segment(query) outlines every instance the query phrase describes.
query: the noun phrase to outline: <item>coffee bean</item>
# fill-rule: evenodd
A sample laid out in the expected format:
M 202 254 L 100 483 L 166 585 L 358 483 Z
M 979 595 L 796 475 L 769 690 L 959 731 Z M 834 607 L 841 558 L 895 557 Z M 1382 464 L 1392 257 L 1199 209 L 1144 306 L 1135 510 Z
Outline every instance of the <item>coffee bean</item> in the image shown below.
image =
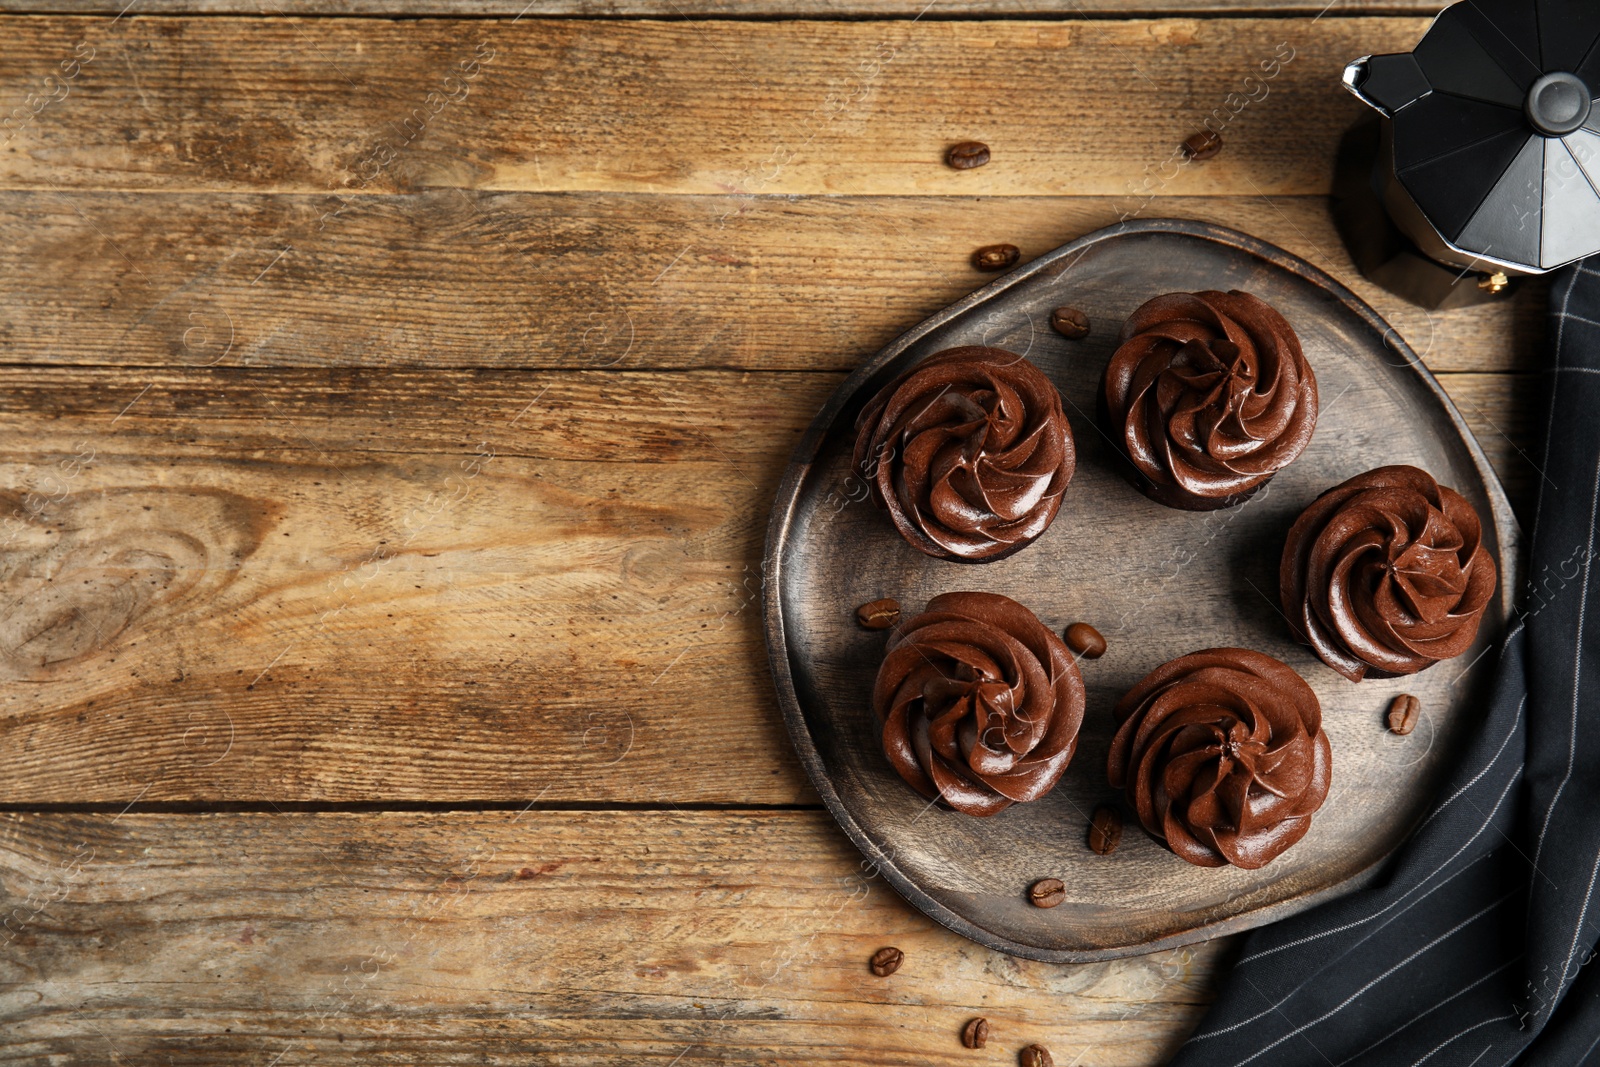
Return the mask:
M 1069 648 L 1082 657 L 1090 659 L 1099 659 L 1107 649 L 1107 643 L 1104 637 L 1093 627 L 1087 623 L 1079 622 L 1069 625 L 1064 632 L 1065 640 Z
M 990 149 L 985 143 L 974 141 L 966 141 L 954 145 L 947 151 L 946 162 L 950 167 L 960 170 L 974 169 L 990 163 Z
M 1184 141 L 1182 147 L 1184 154 L 1193 161 L 1206 161 L 1218 155 L 1223 148 L 1222 136 L 1209 130 L 1193 134 Z
M 873 974 L 880 977 L 886 977 L 896 972 L 904 962 L 904 954 L 900 949 L 893 947 L 886 947 L 879 950 L 871 957 L 870 966 Z
M 1387 722 L 1389 730 L 1398 735 L 1409 735 L 1414 729 L 1420 714 L 1421 704 L 1418 698 L 1410 694 L 1401 694 L 1392 701 L 1387 714 Z
M 1100 805 L 1094 810 L 1088 832 L 1088 847 L 1101 856 L 1112 852 L 1118 847 L 1122 833 L 1122 820 L 1119 810 L 1109 805 Z
M 1066 896 L 1064 884 L 1061 880 L 1053 878 L 1046 878 L 1035 883 L 1029 888 L 1029 901 L 1036 906 L 1043 908 L 1053 908 L 1064 902 Z
M 1021 255 L 1018 246 L 1007 244 L 996 244 L 977 249 L 971 257 L 972 267 L 985 272 L 996 272 L 1006 270 L 1015 264 Z
M 1090 333 L 1090 322 L 1086 314 L 1077 308 L 1067 307 L 1058 307 L 1051 312 L 1050 321 L 1052 327 L 1063 336 L 1072 339 L 1080 339 Z
M 891 598 L 884 598 L 860 606 L 857 610 L 858 623 L 865 628 L 876 630 L 892 628 L 899 620 L 901 611 L 898 601 Z
M 1019 1061 L 1020 1067 L 1053 1067 L 1053 1058 L 1047 1049 L 1037 1044 L 1032 1044 L 1021 1050 L 1019 1054 Z
M 990 1028 L 987 1020 L 981 1017 L 973 1019 L 966 1024 L 962 1034 L 962 1042 L 965 1047 L 971 1049 L 980 1049 L 986 1046 L 989 1036 Z

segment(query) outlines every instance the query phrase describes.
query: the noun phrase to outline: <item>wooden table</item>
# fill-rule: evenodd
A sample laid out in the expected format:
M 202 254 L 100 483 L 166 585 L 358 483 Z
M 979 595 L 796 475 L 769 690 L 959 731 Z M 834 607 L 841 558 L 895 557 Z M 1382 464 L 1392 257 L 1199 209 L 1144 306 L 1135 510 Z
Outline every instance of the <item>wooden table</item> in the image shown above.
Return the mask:
M 1439 1 L 1062 0 L 460 0 L 3 0 L 0 35 L 0 347 L 5 614 L 0 619 L 0 820 L 0 1060 L 19 1063 L 852 1063 L 882 1065 L 1004 1063 L 1038 1040 L 1064 1065 L 1158 1064 L 1198 1020 L 1231 951 L 1227 941 L 1103 965 L 1042 966 L 982 950 L 929 923 L 866 871 L 801 774 L 776 711 L 760 636 L 758 567 L 769 501 L 796 436 L 847 371 L 898 333 L 986 280 L 966 264 L 975 246 L 1009 240 L 1031 257 L 1127 213 L 1206 219 L 1258 234 L 1333 272 L 1385 314 L 1439 374 L 1528 514 L 1544 290 L 1533 284 L 1497 306 L 1430 314 L 1402 304 L 1356 275 L 1332 226 L 1327 197 L 1336 140 L 1363 110 L 1336 85 L 1348 59 L 1412 46 Z M 1228 118 L 1221 157 L 1175 168 L 1173 150 L 1216 107 Z M 964 174 L 941 164 L 946 145 L 972 137 L 993 146 L 993 164 Z M 908 954 L 899 974 L 874 979 L 865 959 L 886 943 Z M 963 1050 L 957 1031 L 979 1013 L 995 1027 L 986 1052 Z M 1294 54 L 1274 78 L 1244 82 L 1285 46 Z

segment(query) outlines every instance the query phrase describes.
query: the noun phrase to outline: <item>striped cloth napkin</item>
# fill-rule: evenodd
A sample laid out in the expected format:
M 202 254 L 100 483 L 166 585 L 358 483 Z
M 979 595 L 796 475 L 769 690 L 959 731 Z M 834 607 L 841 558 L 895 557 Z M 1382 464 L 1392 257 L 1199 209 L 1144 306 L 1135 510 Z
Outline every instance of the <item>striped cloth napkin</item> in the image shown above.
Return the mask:
M 1216 1004 L 1174 1059 L 1172 1067 L 1344 1067 L 1350 1065 L 1497 1067 L 1515 1062 L 1536 1067 L 1600 1065 L 1600 910 L 1600 574 L 1596 516 L 1600 516 L 1600 260 L 1599 256 L 1557 274 L 1551 291 L 1552 391 L 1526 596 L 1504 645 L 1483 726 L 1431 812 L 1375 886 L 1250 934 Z

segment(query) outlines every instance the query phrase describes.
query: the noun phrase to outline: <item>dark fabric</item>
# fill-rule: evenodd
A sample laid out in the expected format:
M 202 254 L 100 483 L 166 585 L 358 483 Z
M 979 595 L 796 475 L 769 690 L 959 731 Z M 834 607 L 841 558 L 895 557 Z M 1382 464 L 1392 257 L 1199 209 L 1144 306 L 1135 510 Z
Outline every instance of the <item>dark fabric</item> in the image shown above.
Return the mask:
M 1420 1065 L 1569 1067 L 1600 1064 L 1600 965 L 1590 965 L 1600 935 L 1600 574 L 1594 574 L 1600 474 L 1600 258 L 1563 271 L 1552 283 L 1550 406 L 1526 588 L 1516 622 L 1499 652 L 1500 664 L 1481 730 L 1428 817 L 1378 885 L 1250 934 L 1217 1002 L 1173 1062 L 1173 1067 Z

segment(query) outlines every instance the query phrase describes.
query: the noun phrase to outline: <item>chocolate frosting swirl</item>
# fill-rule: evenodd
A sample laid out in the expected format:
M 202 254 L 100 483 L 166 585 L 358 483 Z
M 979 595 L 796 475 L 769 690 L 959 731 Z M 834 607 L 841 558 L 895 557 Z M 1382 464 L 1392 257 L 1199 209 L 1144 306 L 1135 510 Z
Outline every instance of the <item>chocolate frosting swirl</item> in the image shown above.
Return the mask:
M 1122 789 L 1145 829 L 1183 859 L 1198 866 L 1256 869 L 1272 861 L 1305 835 L 1331 784 L 1331 751 L 1314 691 L 1290 667 L 1269 656 L 1246 649 L 1220 648 L 1195 652 L 1162 665 L 1126 693 L 1114 708 L 1118 727 L 1107 758 L 1110 785 Z
M 1280 594 L 1285 612 L 1301 640 L 1307 642 L 1328 665 L 1351 680 L 1414 674 L 1441 660 L 1457 656 L 1471 647 L 1498 580 L 1495 562 L 1482 543 L 1480 519 L 1471 505 L 1459 494 L 1412 466 L 1386 466 L 1361 474 L 1325 492 L 1304 511 L 1290 530 L 1280 567 Z
M 1013 553 L 1037 538 L 1053 520 L 1075 468 L 1075 447 L 1058 391 L 1045 375 L 1023 357 L 1001 349 L 967 345 L 930 356 L 879 392 L 858 419 L 853 468 L 869 479 L 876 502 L 887 509 L 905 540 L 932 557 L 968 562 L 992 561 Z
M 1014 803 L 1036 800 L 1054 788 L 1074 753 L 1085 709 L 1085 689 L 1073 657 L 1062 640 L 1022 605 L 997 593 L 951 592 L 932 598 L 925 611 L 893 632 L 874 687 L 873 706 L 883 726 L 884 752 L 903 779 L 921 794 L 972 816 L 990 816 Z
M 1237 503 L 1298 457 L 1312 438 L 1318 412 L 1317 382 L 1294 331 L 1278 312 L 1261 300 L 1242 291 L 1160 295 L 1141 306 L 1128 318 L 1104 375 L 1102 400 L 1110 431 L 1137 472 L 1139 488 L 1161 504 L 1191 510 L 1211 510 Z

